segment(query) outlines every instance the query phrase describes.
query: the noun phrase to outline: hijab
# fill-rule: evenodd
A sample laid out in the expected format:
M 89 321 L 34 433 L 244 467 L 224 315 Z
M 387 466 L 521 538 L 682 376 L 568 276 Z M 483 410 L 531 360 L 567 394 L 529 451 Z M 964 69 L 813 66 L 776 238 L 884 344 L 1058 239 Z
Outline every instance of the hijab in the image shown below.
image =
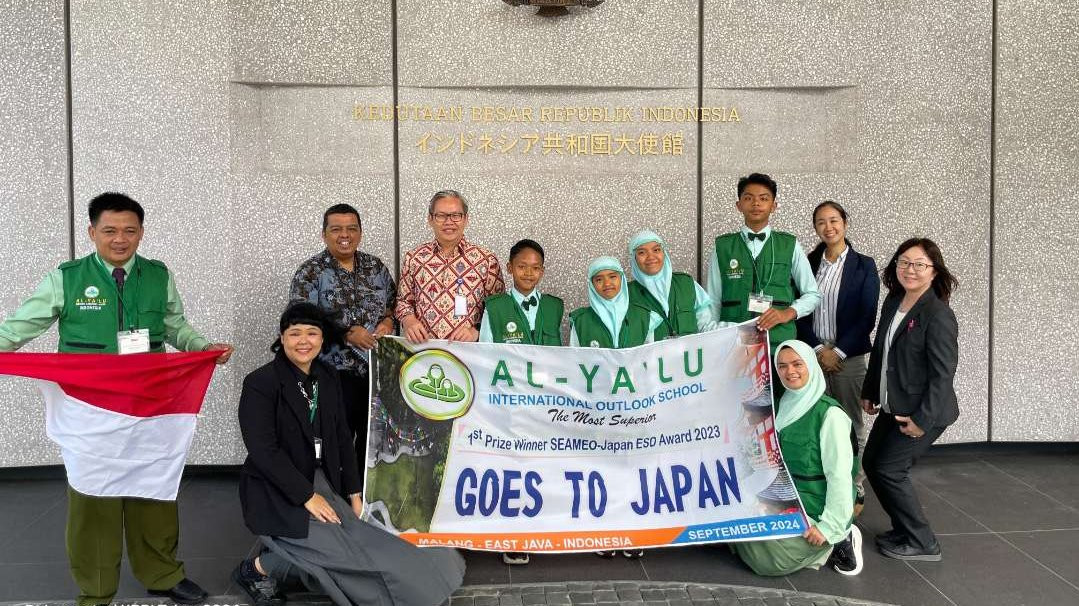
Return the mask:
M 611 334 L 613 342 L 617 346 L 620 330 L 627 313 L 629 305 L 629 298 L 625 274 L 620 262 L 616 258 L 609 256 L 604 256 L 594 259 L 588 269 L 589 304 L 591 308 L 597 315 Z M 621 288 L 613 300 L 607 300 L 597 292 L 592 282 L 592 278 L 598 273 L 606 270 L 615 271 L 621 275 Z
M 634 280 L 641 284 L 660 304 L 665 315 L 669 313 L 669 294 L 672 278 L 672 264 L 664 241 L 655 233 L 649 230 L 641 230 L 631 240 L 629 246 L 629 254 L 631 269 Z M 642 245 L 652 242 L 658 243 L 663 251 L 664 256 L 663 265 L 659 272 L 654 275 L 648 275 L 638 266 L 636 258 L 636 249 Z
M 776 350 L 774 360 L 778 368 L 779 353 L 789 347 L 801 357 L 806 367 L 809 376 L 805 385 L 798 389 L 793 389 L 785 385 L 786 391 L 781 398 L 775 420 L 775 429 L 780 431 L 797 421 L 813 407 L 825 393 L 826 381 L 813 350 L 808 344 L 798 340 L 788 340 L 781 343 Z

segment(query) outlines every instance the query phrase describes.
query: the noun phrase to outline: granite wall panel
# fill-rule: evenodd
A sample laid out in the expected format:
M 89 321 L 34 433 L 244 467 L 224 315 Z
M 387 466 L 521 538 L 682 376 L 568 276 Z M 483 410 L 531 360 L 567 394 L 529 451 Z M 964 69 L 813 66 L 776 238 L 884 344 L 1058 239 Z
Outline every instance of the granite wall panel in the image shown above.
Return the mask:
M 609 1 L 593 9 L 573 8 L 570 15 L 552 18 L 539 17 L 532 7 L 513 7 L 497 0 L 398 0 L 399 83 L 404 86 L 432 87 L 439 86 L 532 86 L 540 88 L 563 86 L 629 87 L 634 88 L 697 87 L 698 44 L 698 3 L 679 0 Z
M 472 203 L 467 237 L 493 250 L 506 263 L 510 246 L 525 236 L 539 241 L 548 252 L 542 290 L 565 298 L 568 311 L 587 303 L 586 268 L 597 255 L 614 255 L 628 263 L 627 240 L 641 228 L 652 228 L 667 240 L 676 271 L 696 272 L 696 125 L 579 122 L 478 124 L 469 122 L 434 124 L 410 121 L 401 123 L 401 253 L 433 237 L 426 221 L 427 202 L 435 191 L 448 188 L 460 190 Z M 638 108 L 662 104 L 678 106 L 695 105 L 693 90 L 502 90 L 401 88 L 401 103 L 442 107 L 475 106 L 532 108 L 538 118 L 540 109 L 569 106 Z M 624 138 L 627 149 L 614 142 L 610 154 L 595 154 L 590 146 L 595 135 Z M 641 136 L 656 136 L 655 153 L 641 153 Z M 680 152 L 663 154 L 663 138 L 679 140 Z M 567 141 L 574 137 L 582 138 L 577 152 L 569 149 Z M 491 151 L 484 151 L 480 138 L 493 140 Z M 440 153 L 437 141 L 448 141 L 449 149 Z M 550 136 L 559 140 L 543 149 Z M 470 143 L 462 149 L 462 136 Z
M 1072 262 L 1079 254 L 1075 226 L 1079 219 L 1079 195 L 1075 188 L 1079 171 L 1079 123 L 1075 118 L 1079 97 L 1076 67 L 1079 63 L 1079 7 L 1074 3 L 1039 2 L 1037 8 L 1014 0 L 998 1 L 996 148 L 997 154 L 994 249 L 992 438 L 1001 441 L 1079 441 L 1079 418 L 1069 412 L 1079 406 L 1072 376 L 1077 366 L 1069 345 L 1079 340 L 1079 326 L 1074 319 L 1079 308 L 1079 285 Z
M 69 258 L 69 232 L 68 157 L 66 115 L 64 2 L 56 1 L 17 0 L 5 3 L 0 28 L 0 38 L 5 41 L 0 50 L 0 166 L 4 178 L 0 180 L 0 199 L 5 218 L 0 224 L 0 262 L 4 267 L 4 287 L 0 295 L 0 319 L 12 313 L 31 293 L 46 273 Z M 26 465 L 58 460 L 58 451 L 44 435 L 44 411 L 38 391 L 29 380 L 1 378 L 0 387 L 0 467 Z M 55 329 L 25 347 L 25 351 L 54 351 L 56 346 Z

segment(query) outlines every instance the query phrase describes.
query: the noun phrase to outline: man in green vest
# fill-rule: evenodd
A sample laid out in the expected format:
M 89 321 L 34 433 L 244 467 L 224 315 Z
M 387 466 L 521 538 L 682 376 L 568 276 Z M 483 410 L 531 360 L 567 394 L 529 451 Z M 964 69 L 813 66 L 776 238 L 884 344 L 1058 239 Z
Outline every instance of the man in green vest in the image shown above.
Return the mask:
M 753 173 L 738 180 L 736 207 L 745 219 L 740 231 L 721 235 L 716 238 L 711 260 L 707 290 L 712 301 L 714 316 L 722 326 L 744 322 L 756 317 L 758 329 L 769 333 L 772 352 L 784 341 L 796 338 L 795 319 L 812 314 L 820 300 L 816 280 L 806 256 L 794 235 L 772 229 L 768 222 L 776 207 L 777 183 L 766 174 Z
M 233 352 L 231 345 L 206 341 L 187 323 L 172 275 L 163 263 L 135 255 L 143 234 L 144 209 L 123 193 L 103 193 L 89 203 L 89 234 L 97 252 L 62 264 L 46 276 L 32 296 L 0 325 L 0 351 L 13 351 L 48 330 L 53 323 L 59 320 L 59 352 L 135 353 L 164 351 L 165 342 L 182 351 L 221 350 L 217 363 L 224 364 Z M 117 590 L 125 534 L 133 574 L 154 595 L 166 596 L 181 604 L 203 603 L 208 593 L 185 576 L 183 565 L 175 558 L 179 534 L 177 502 L 123 497 L 101 497 L 78 493 L 68 486 L 67 550 L 72 574 L 80 590 L 77 606 L 109 604 Z

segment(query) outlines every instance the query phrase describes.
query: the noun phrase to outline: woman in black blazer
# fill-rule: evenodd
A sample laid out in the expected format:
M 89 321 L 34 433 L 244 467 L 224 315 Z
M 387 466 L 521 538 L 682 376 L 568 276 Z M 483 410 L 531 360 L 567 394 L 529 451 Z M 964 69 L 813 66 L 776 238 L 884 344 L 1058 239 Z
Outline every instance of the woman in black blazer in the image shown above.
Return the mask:
M 339 342 L 343 331 L 314 304 L 302 302 L 289 306 L 280 319 L 280 337 L 274 345 L 275 359 L 244 377 L 239 409 L 241 434 L 248 451 L 240 481 L 240 497 L 245 524 L 266 546 L 259 556 L 243 561 L 232 574 L 235 581 L 250 595 L 256 606 L 277 606 L 284 602 L 277 590 L 277 581 L 297 580 L 341 606 L 356 604 L 410 604 L 434 606 L 443 602 L 460 585 L 464 570 L 463 560 L 452 550 L 419 548 L 359 519 L 363 508 L 359 474 L 337 370 L 317 359 L 325 344 Z
M 909 476 L 911 466 L 960 414 L 953 383 L 958 360 L 958 327 L 955 315 L 947 303 L 958 282 L 946 267 L 938 246 L 927 238 L 912 238 L 901 244 L 883 273 L 883 282 L 890 292 L 883 306 L 862 395 L 866 413 L 880 415 L 869 436 L 863 458 L 863 467 L 883 509 L 890 517 L 892 530 L 877 537 L 878 549 L 887 557 L 904 560 L 940 561 L 941 549 L 922 510 Z
M 858 444 L 857 455 L 863 451 L 868 433 L 860 401 L 866 370 L 866 355 L 871 350 L 870 335 L 875 323 L 880 290 L 880 281 L 874 259 L 855 251 L 847 239 L 848 214 L 838 202 L 827 200 L 818 205 L 813 213 L 814 229 L 822 242 L 807 256 L 817 281 L 821 302 L 814 312 L 797 320 L 798 339 L 814 348 L 819 364 L 824 372 L 827 394 L 839 402 L 851 420 Z M 864 473 L 860 471 L 855 481 L 857 489 L 855 516 L 860 513 L 864 500 Z

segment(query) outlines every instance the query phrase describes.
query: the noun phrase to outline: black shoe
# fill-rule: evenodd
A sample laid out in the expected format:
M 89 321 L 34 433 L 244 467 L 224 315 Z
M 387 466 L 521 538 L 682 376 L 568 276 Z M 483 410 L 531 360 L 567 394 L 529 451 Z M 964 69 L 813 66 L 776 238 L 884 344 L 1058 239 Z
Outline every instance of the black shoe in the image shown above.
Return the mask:
M 157 596 L 164 596 L 179 604 L 201 604 L 205 602 L 208 597 L 208 593 L 190 579 L 184 578 L 172 588 L 167 590 L 156 590 L 152 589 L 148 590 L 149 594 Z
M 834 546 L 830 559 L 830 562 L 835 570 L 841 574 L 848 576 L 854 576 L 859 574 L 863 569 L 862 544 L 862 536 L 858 526 L 852 525 L 850 532 L 844 540 Z
M 256 569 L 253 574 L 244 569 L 246 562 L 241 562 L 232 573 L 232 580 L 250 596 L 253 606 L 282 606 L 286 600 L 278 593 L 276 582 L 272 577 L 259 574 Z
M 896 546 L 907 542 L 905 533 L 895 530 L 891 530 L 884 533 L 876 535 L 875 542 L 878 547 Z
M 898 545 L 893 544 L 880 546 L 879 549 L 882 555 L 893 559 L 911 561 L 922 561 L 937 562 L 942 560 L 942 554 L 939 543 L 932 546 L 931 548 L 923 550 L 912 545 L 909 543 L 905 542 Z
M 641 559 L 644 555 L 644 549 L 631 549 L 629 550 L 623 550 L 622 553 L 623 556 L 628 559 Z
M 615 557 L 616 551 L 606 550 L 604 551 L 597 551 L 593 553 L 598 556 L 602 558 L 609 559 Z

